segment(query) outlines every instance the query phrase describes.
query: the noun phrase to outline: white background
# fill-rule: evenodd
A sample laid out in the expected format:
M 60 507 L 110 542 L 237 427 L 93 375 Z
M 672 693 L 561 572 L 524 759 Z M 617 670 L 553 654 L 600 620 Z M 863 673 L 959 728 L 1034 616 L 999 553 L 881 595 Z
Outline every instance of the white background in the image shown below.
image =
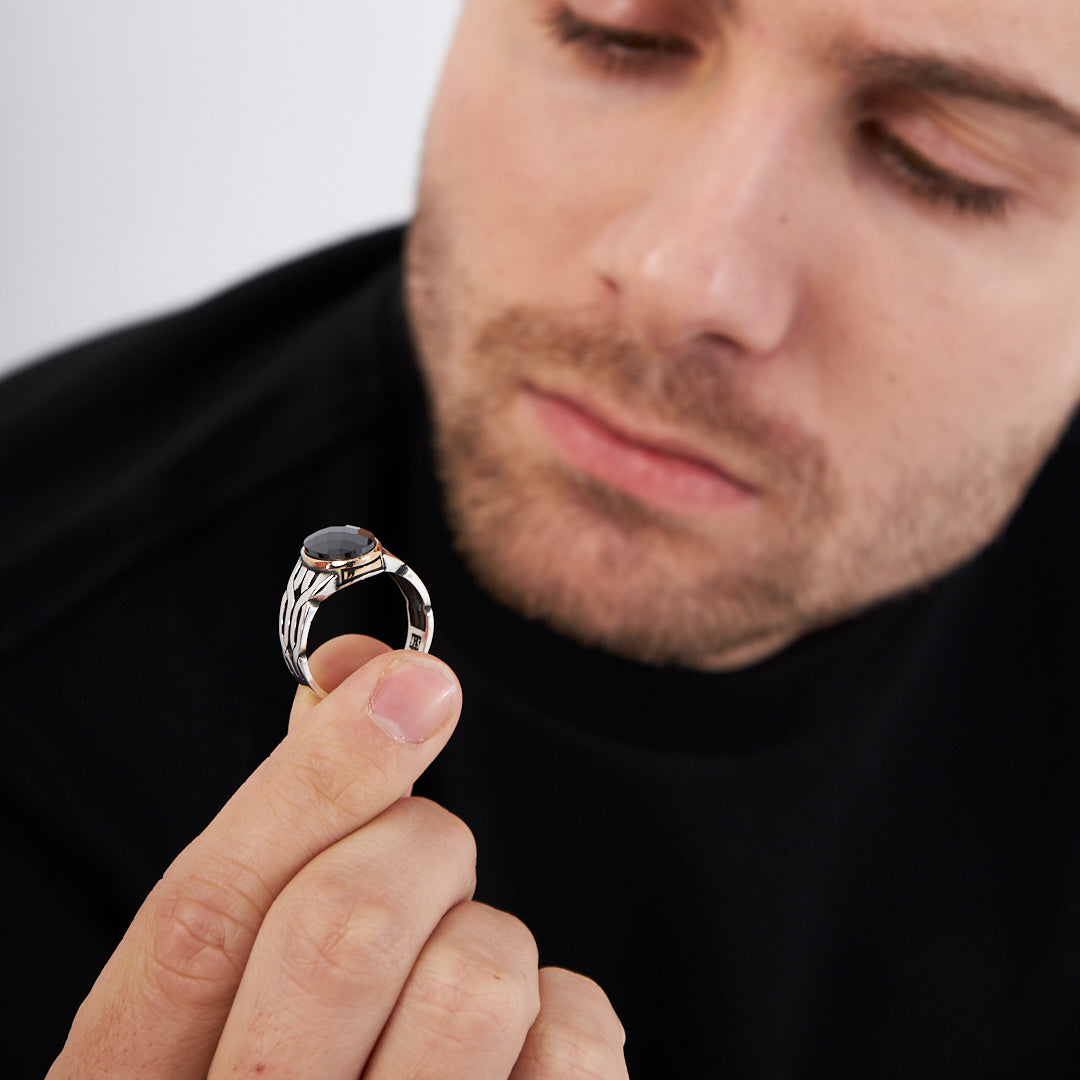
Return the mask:
M 0 372 L 79 337 L 192 300 L 250 272 L 359 230 L 404 218 L 411 208 L 425 114 L 460 2 L 452 0 L 0 0 Z

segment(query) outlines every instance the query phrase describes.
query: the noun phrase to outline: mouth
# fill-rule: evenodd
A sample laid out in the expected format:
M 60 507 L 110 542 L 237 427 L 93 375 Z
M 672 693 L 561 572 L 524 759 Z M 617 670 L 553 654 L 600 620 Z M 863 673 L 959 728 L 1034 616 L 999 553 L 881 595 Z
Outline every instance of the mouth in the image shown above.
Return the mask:
M 548 447 L 568 466 L 659 509 L 683 515 L 702 515 L 746 505 L 760 493 L 716 461 L 710 460 L 676 438 L 657 437 L 635 430 L 632 424 L 600 414 L 593 407 L 574 399 L 527 384 L 524 388 L 525 400 Z

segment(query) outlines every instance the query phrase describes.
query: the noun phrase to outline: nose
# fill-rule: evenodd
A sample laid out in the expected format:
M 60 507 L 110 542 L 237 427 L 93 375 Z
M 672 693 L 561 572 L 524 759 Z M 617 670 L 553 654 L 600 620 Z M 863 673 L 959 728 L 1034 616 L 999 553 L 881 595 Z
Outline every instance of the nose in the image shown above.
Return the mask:
M 798 124 L 783 103 L 769 107 L 765 102 L 735 108 L 725 105 L 703 112 L 680 127 L 654 128 L 651 159 L 647 141 L 638 134 L 644 165 L 601 231 L 594 250 L 594 270 L 610 295 L 623 328 L 645 345 L 662 350 L 684 349 L 689 343 L 720 345 L 737 355 L 764 356 L 778 349 L 790 332 L 799 309 L 803 288 L 800 269 L 804 240 L 799 233 L 801 207 L 807 198 L 800 176 Z

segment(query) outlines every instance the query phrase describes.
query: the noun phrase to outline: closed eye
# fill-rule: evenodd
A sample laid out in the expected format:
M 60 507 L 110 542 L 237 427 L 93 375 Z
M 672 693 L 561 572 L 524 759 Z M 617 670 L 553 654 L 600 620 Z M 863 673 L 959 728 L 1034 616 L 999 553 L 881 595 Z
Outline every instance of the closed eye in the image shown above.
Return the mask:
M 645 75 L 665 71 L 697 56 L 695 45 L 675 36 L 628 27 L 607 25 L 584 19 L 564 4 L 553 15 L 545 19 L 548 28 L 558 43 L 581 52 L 586 60 L 597 65 L 603 72 L 618 75 Z
M 940 167 L 896 136 L 886 125 L 876 120 L 865 120 L 858 129 L 864 144 L 883 169 L 915 197 L 932 205 L 942 205 L 961 215 L 993 219 L 1004 219 L 1013 204 L 1013 194 L 1006 189 L 979 184 L 965 179 Z

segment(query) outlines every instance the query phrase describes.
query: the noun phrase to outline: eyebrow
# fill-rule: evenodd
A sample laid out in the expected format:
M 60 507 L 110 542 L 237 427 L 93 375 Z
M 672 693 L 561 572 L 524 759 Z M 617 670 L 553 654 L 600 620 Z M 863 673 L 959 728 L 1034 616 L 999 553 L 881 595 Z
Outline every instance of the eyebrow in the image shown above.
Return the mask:
M 842 46 L 833 51 L 841 66 L 852 75 L 865 82 L 918 91 L 940 96 L 972 99 L 1034 117 L 1080 137 L 1080 112 L 1034 86 L 975 61 L 951 61 L 932 54 L 904 54 L 875 50 L 869 51 Z

